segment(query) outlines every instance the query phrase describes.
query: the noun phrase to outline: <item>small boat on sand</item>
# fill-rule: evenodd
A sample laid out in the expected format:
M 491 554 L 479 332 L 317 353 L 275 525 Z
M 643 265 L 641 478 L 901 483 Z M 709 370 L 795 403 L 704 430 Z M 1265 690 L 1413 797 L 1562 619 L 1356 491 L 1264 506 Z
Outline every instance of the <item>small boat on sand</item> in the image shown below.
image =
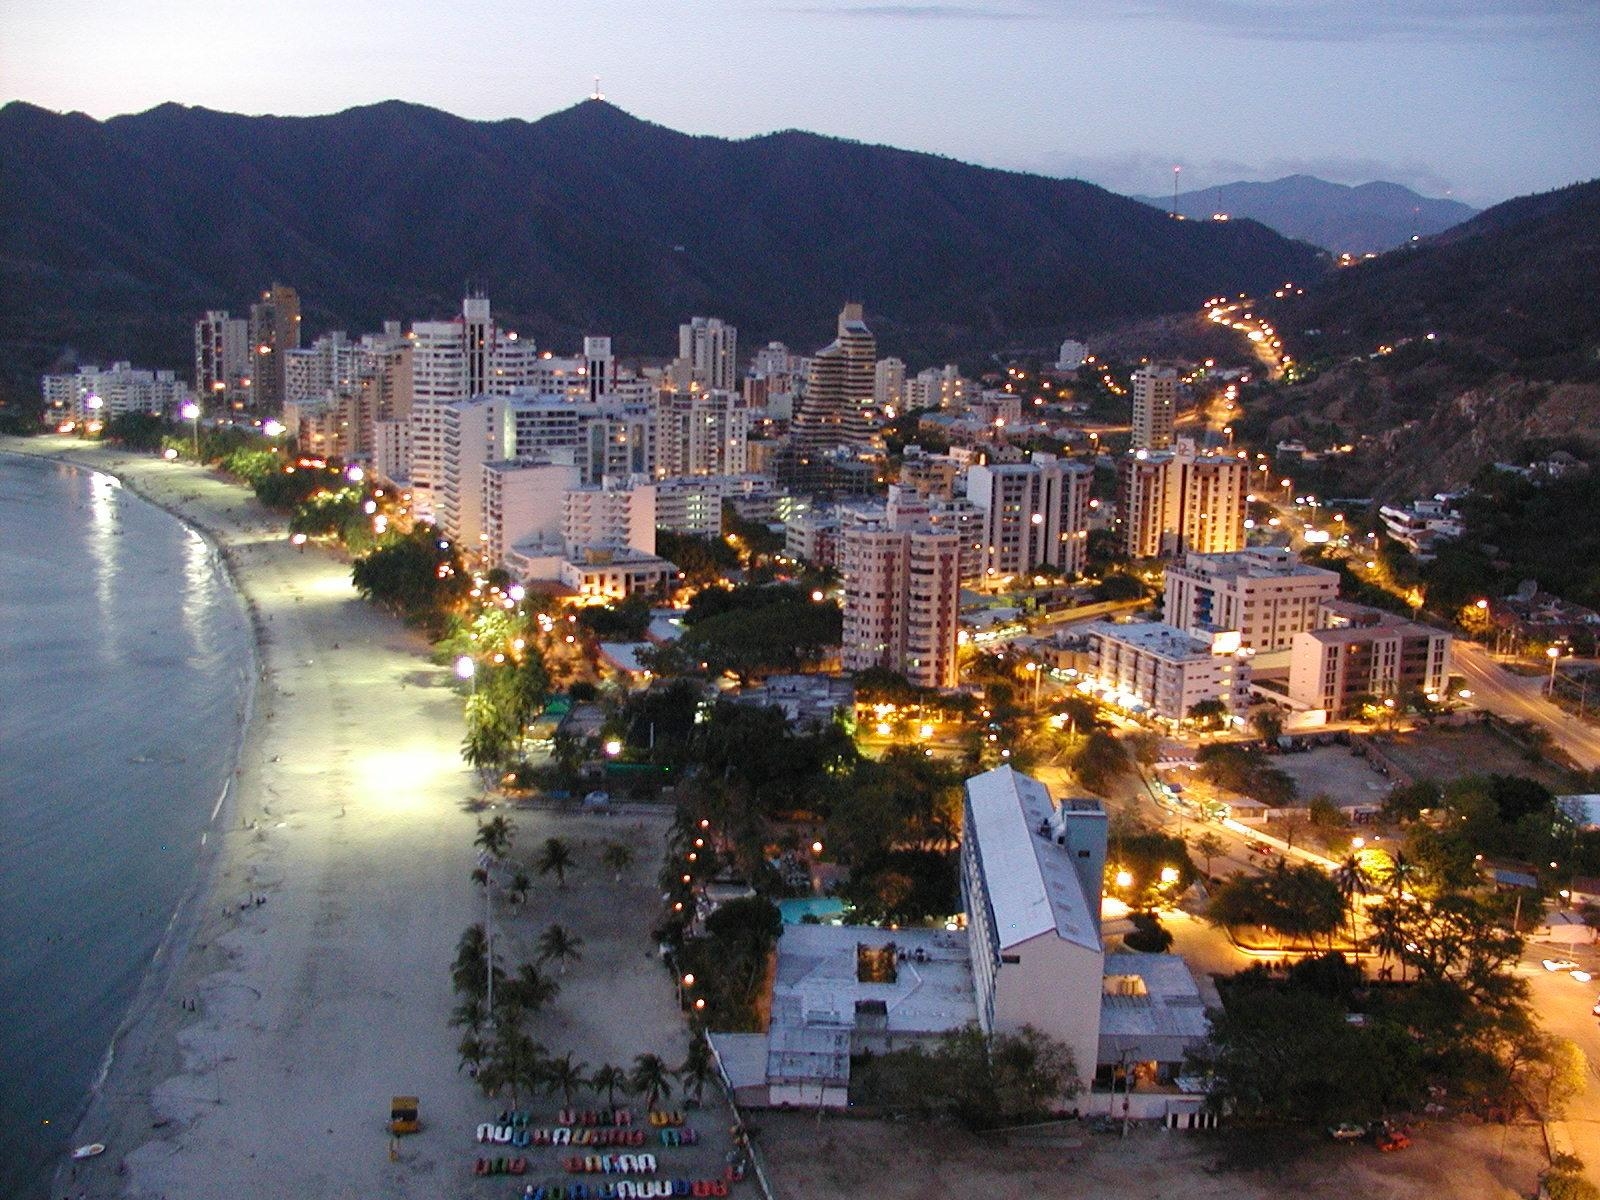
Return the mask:
M 103 1143 L 92 1143 L 77 1148 L 72 1151 L 71 1157 L 76 1160 L 92 1158 L 102 1154 L 106 1148 Z

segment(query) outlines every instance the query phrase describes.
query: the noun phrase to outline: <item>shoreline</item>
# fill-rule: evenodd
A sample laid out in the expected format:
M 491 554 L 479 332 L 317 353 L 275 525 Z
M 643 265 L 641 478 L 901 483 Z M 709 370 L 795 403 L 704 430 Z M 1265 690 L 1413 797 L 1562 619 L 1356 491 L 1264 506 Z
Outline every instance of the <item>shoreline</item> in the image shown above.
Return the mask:
M 432 1115 L 459 1108 L 465 1125 L 472 1092 L 459 1082 L 447 1021 L 451 997 L 442 967 L 470 914 L 470 776 L 458 755 L 459 718 L 445 672 L 428 664 L 419 638 L 355 597 L 346 565 L 325 554 L 290 549 L 279 518 L 208 469 L 53 437 L 0 440 L 0 448 L 104 473 L 196 531 L 216 554 L 249 619 L 252 679 L 231 774 L 208 827 L 204 854 L 103 1061 L 70 1143 L 105 1142 L 106 1155 L 57 1168 L 51 1195 L 231 1195 L 264 1193 L 434 1195 L 424 1172 L 403 1172 L 371 1146 L 392 1093 L 424 1092 Z M 400 766 L 363 764 L 399 734 L 408 734 Z M 350 959 L 371 960 L 362 979 L 341 977 Z M 304 1132 L 272 1143 L 272 1131 L 298 1125 Z M 387 942 L 384 925 L 403 927 L 406 937 Z M 404 1029 L 403 1053 L 383 1040 Z M 386 825 L 398 807 L 409 821 Z M 388 887 L 364 878 L 375 867 Z
M 256 696 L 262 673 L 264 632 L 227 549 L 212 530 L 193 521 L 175 507 L 151 495 L 110 464 L 76 456 L 73 449 L 40 452 L 25 448 L 29 439 L 0 438 L 0 455 L 61 463 L 78 470 L 109 475 L 141 502 L 165 513 L 205 542 L 237 605 L 245 634 L 247 685 L 234 733 L 234 751 L 221 787 L 201 835 L 200 851 L 123 1015 L 113 1030 L 92 1079 L 73 1112 L 69 1146 L 83 1144 L 79 1136 L 118 1064 L 119 1049 L 134 1032 L 151 1020 L 157 1005 L 181 971 L 201 928 L 204 904 L 215 892 L 223 860 L 221 839 L 209 835 L 231 823 L 236 809 L 240 767 L 254 717 Z M 76 1179 L 63 1179 L 75 1165 L 70 1160 L 56 1169 L 48 1189 L 51 1196 Z

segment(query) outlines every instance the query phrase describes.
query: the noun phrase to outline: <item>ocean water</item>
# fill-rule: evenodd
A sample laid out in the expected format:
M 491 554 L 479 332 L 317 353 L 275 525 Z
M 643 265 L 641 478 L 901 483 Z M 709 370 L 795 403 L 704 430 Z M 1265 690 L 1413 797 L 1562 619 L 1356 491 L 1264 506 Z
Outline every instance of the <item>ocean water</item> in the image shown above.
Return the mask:
M 41 1198 L 121 1025 L 183 898 L 202 882 L 210 849 L 203 843 L 235 764 L 252 675 L 248 622 L 213 550 L 199 535 L 99 472 L 0 453 L 0 1197 Z

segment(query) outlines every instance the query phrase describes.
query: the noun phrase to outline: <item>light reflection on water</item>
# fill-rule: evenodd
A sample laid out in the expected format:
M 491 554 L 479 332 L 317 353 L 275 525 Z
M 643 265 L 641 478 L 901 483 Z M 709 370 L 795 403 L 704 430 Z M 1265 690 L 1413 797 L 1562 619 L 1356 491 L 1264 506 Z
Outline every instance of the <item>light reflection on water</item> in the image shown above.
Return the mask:
M 28 1200 L 43 1196 L 48 1166 L 57 1161 L 117 1025 L 122 1021 L 178 901 L 197 879 L 198 850 L 216 799 L 233 767 L 251 673 L 246 621 L 209 545 L 168 515 L 143 502 L 109 476 L 0 453 L 0 1196 Z

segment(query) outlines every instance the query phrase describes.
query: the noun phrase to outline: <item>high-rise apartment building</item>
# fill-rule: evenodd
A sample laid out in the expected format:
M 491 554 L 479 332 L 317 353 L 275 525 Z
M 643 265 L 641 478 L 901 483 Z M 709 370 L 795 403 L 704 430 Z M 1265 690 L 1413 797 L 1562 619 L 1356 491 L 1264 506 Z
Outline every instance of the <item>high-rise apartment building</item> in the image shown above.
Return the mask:
M 1172 446 L 1177 402 L 1178 372 L 1173 368 L 1147 364 L 1137 369 L 1132 376 L 1132 449 L 1162 450 Z
M 1287 650 L 1298 633 L 1316 627 L 1321 607 L 1338 596 L 1339 578 L 1337 572 L 1305 564 L 1289 549 L 1262 547 L 1225 554 L 1188 554 L 1167 567 L 1163 614 L 1166 622 L 1196 636 L 1207 636 L 1216 631 L 1238 631 L 1243 649 L 1259 653 Z
M 252 357 L 251 374 L 251 408 L 257 415 L 275 415 L 281 412 L 286 396 L 286 352 L 301 347 L 301 314 L 298 294 L 294 288 L 274 282 L 257 303 L 252 305 L 249 325 Z
M 848 302 L 839 315 L 836 340 L 812 356 L 805 392 L 794 417 L 792 436 L 797 446 L 806 451 L 821 451 L 837 446 L 866 447 L 871 444 L 874 430 L 873 407 L 876 360 L 876 339 L 863 320 L 862 305 Z
M 737 357 L 737 329 L 716 317 L 696 317 L 679 326 L 679 358 L 689 365 L 692 380 L 703 388 L 731 392 L 738 389 Z
M 410 332 L 412 385 L 410 479 L 414 507 L 422 516 L 432 513 L 440 477 L 444 405 L 480 395 L 506 396 L 528 388 L 538 359 L 532 342 L 495 326 L 488 297 L 473 295 L 464 298 L 461 314 L 449 321 L 415 321 Z
M 663 390 L 656 408 L 656 472 L 663 478 L 698 475 L 736 475 L 746 473 L 749 432 L 749 412 L 744 398 L 735 391 L 709 390 L 692 381 L 685 390 Z
M 1175 553 L 1227 554 L 1244 547 L 1248 463 L 1234 455 L 1200 453 L 1190 439 L 1181 439 L 1176 450 L 1163 451 L 1135 450 L 1123 458 L 1118 467 L 1119 516 L 1123 545 L 1130 557 L 1142 558 Z
M 890 357 L 878 360 L 875 366 L 874 379 L 874 404 L 881 411 L 902 411 L 906 396 L 906 364 L 900 358 Z
M 195 392 L 202 405 L 212 410 L 231 411 L 244 408 L 250 400 L 252 354 L 249 319 L 232 317 L 227 311 L 208 311 L 195 325 Z
M 615 392 L 618 375 L 610 337 L 593 336 L 584 338 L 584 373 L 586 381 L 588 399 L 592 402 L 597 402 L 603 397 L 610 396 Z
M 840 532 L 840 564 L 844 580 L 843 666 L 849 671 L 881 666 L 901 673 L 920 686 L 946 688 L 955 686 L 960 582 L 960 536 L 952 530 L 937 530 L 920 519 L 915 498 L 901 496 L 898 488 L 891 487 L 887 507 L 877 514 L 850 514 Z
M 1090 490 L 1094 471 L 1090 464 L 1061 460 L 1050 454 L 1034 453 L 1030 462 L 973 466 L 967 473 L 967 499 L 984 513 L 981 534 L 981 576 L 989 581 L 1019 575 L 1043 564 L 1068 575 L 1081 574 L 1086 556 Z
M 441 443 L 440 470 L 433 497 L 433 513 L 439 527 L 470 558 L 484 553 L 488 539 L 484 508 L 486 493 L 483 470 L 486 464 L 498 460 L 499 436 L 505 400 L 480 394 L 472 398 L 445 403 L 439 407 Z

